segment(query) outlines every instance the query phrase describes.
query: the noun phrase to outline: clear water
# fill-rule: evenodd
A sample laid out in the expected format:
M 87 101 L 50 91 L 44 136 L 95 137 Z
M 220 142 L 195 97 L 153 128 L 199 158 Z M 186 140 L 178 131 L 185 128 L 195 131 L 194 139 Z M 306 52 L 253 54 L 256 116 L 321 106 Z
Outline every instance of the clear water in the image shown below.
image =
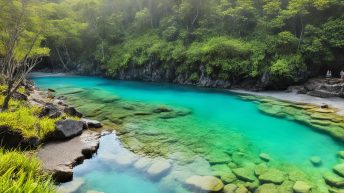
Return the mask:
M 147 83 L 128 81 L 118 81 L 93 77 L 41 77 L 33 79 L 39 88 L 55 88 L 58 94 L 70 88 L 82 88 L 100 95 L 111 95 L 120 97 L 121 101 L 125 101 L 129 103 L 142 103 L 148 105 L 164 105 L 169 107 L 186 109 L 193 112 L 189 115 L 170 119 L 130 119 L 122 125 L 133 133 L 129 136 L 138 140 L 146 145 L 157 146 L 164 157 L 186 163 L 198 156 L 207 159 L 218 158 L 225 154 L 236 152 L 244 152 L 248 160 L 254 163 L 259 162 L 258 154 L 262 152 L 269 154 L 277 165 L 296 167 L 315 176 L 320 176 L 322 171 L 329 169 L 338 161 L 336 153 L 343 149 L 343 145 L 326 135 L 316 132 L 310 127 L 288 120 L 269 116 L 261 113 L 258 109 L 256 103 L 242 100 L 235 94 L 214 90 L 164 84 Z M 118 193 L 125 192 L 161 192 L 160 183 L 147 179 L 145 175 L 127 169 L 123 170 L 117 168 L 115 163 L 111 164 L 101 159 L 101 154 L 114 154 L 119 147 L 123 148 L 120 143 L 107 137 L 103 139 L 99 154 L 84 164 L 75 168 L 76 177 L 85 178 L 84 188 L 78 190 L 82 192 L 88 189 L 95 189 L 101 191 Z M 308 161 L 313 155 L 321 158 L 322 166 L 316 168 Z M 100 104 L 98 99 L 88 99 L 88 103 Z M 158 135 L 146 135 L 151 132 L 158 133 Z M 130 148 L 130 142 L 125 146 Z M 105 109 L 110 108 L 107 103 Z

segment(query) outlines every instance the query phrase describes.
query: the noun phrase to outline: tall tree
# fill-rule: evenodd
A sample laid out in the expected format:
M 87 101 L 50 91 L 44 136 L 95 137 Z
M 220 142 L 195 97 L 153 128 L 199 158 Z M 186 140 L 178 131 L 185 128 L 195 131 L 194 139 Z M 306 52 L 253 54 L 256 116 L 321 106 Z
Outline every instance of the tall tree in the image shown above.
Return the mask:
M 0 13 L 0 42 L 1 74 L 5 80 L 7 88 L 1 109 L 4 110 L 8 109 L 9 102 L 12 95 L 15 93 L 26 76 L 40 60 L 41 57 L 49 54 L 49 49 L 41 45 L 44 39 L 45 21 L 45 17 L 43 13 L 39 2 L 32 0 L 0 0 L 0 6 L 2 9 Z

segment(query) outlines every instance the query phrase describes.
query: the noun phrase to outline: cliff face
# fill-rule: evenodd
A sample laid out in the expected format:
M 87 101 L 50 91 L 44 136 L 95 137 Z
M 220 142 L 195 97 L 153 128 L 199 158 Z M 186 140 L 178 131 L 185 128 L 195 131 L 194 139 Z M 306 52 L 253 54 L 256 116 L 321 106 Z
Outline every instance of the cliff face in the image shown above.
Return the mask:
M 307 80 L 308 75 L 305 73 L 300 74 L 300 79 L 296 80 L 273 79 L 268 72 L 262 74 L 262 75 L 255 78 L 250 78 L 237 76 L 233 76 L 226 80 L 215 79 L 207 75 L 204 66 L 200 66 L 197 72 L 196 78 L 192 78 L 192 73 L 190 72 L 178 73 L 176 69 L 172 67 L 167 68 L 162 66 L 159 62 L 151 62 L 147 64 L 140 66 L 132 64 L 125 69 L 120 70 L 117 74 L 111 77 L 116 79 L 125 80 L 150 81 L 148 82 L 164 82 L 205 87 L 216 88 L 240 88 L 252 90 L 268 90 L 266 89 L 280 90 L 288 88 L 288 86 L 295 84 L 301 83 Z

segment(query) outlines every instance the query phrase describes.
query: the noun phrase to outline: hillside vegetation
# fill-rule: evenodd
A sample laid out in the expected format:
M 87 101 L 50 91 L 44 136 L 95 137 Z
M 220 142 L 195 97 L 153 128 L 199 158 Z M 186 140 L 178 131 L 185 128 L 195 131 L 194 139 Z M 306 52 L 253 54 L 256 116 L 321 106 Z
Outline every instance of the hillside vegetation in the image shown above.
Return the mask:
M 114 77 L 163 81 L 185 82 L 196 83 L 201 79 L 205 77 L 215 80 L 227 80 L 233 82 L 239 82 L 243 80 L 255 80 L 259 82 L 262 78 L 269 79 L 265 86 L 270 87 L 280 87 L 304 80 L 311 76 L 321 75 L 329 69 L 337 76 L 343 67 L 344 57 L 344 3 L 340 0 L 172 0 L 81 0 L 61 0 L 59 1 L 48 1 L 47 6 L 52 14 L 48 16 L 54 24 L 56 31 L 46 34 L 46 41 L 50 51 L 50 57 L 45 60 L 44 65 L 50 64 L 54 67 L 68 71 L 73 70 L 94 73 L 96 69 L 101 73 Z M 130 68 L 149 72 L 142 77 L 130 75 Z M 146 77 L 153 76 L 159 70 L 165 72 L 156 77 Z

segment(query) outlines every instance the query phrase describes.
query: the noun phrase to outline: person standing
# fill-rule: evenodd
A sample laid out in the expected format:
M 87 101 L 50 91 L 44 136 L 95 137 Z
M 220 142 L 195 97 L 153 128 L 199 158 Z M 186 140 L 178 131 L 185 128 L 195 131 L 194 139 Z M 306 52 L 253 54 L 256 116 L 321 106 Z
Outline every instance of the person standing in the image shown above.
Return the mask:
M 344 71 L 342 69 L 340 73 L 341 81 L 344 82 Z

